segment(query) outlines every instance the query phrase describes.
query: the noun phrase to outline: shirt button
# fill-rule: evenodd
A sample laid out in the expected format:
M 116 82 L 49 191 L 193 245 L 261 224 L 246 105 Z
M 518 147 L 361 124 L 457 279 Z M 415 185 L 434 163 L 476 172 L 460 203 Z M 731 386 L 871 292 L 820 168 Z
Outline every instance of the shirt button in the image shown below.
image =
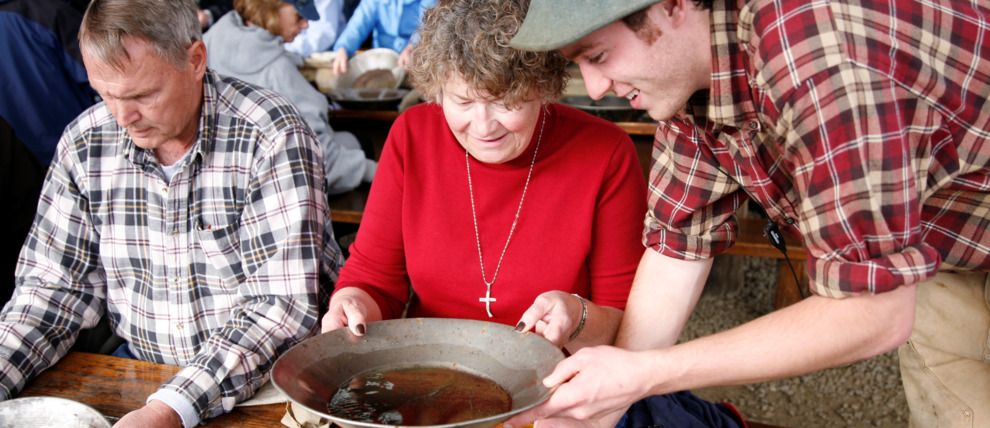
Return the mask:
M 796 221 L 794 218 L 788 217 L 785 220 L 785 221 L 787 224 L 792 225 L 796 223 Z
M 752 130 L 759 131 L 760 129 L 760 124 L 758 121 L 754 120 L 750 120 L 748 124 L 750 129 Z
M 174 237 L 179 236 L 180 232 L 176 229 L 174 231 L 173 229 L 172 236 Z
M 168 192 L 168 188 L 164 187 L 161 189 L 163 193 L 167 193 Z

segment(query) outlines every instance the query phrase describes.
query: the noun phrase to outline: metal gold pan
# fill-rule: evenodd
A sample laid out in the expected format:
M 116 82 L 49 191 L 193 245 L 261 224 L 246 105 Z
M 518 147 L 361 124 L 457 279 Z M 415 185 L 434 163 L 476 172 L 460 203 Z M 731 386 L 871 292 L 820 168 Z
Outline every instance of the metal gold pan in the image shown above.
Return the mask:
M 368 323 L 366 336 L 356 337 L 344 327 L 304 341 L 286 352 L 275 364 L 272 371 L 273 384 L 294 403 L 345 428 L 394 426 L 343 419 L 327 413 L 327 403 L 338 387 L 356 375 L 375 369 L 416 366 L 441 367 L 462 370 L 494 380 L 512 395 L 512 409 L 508 412 L 486 418 L 432 427 L 460 427 L 483 428 L 494 427 L 511 416 L 533 407 L 548 399 L 552 391 L 543 386 L 542 381 L 564 357 L 563 353 L 549 341 L 533 333 L 518 333 L 510 326 L 482 321 L 455 319 L 425 318 L 391 320 Z

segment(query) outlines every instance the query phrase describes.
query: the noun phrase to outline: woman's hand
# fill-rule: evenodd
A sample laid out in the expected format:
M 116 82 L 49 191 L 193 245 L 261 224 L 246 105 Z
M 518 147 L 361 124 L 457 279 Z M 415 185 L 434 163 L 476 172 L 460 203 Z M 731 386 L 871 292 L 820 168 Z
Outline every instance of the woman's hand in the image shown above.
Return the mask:
M 525 311 L 516 327 L 517 331 L 522 332 L 532 329 L 539 334 L 560 348 L 568 343 L 571 335 L 576 331 L 581 322 L 584 311 L 581 298 L 565 292 L 556 290 L 543 293 L 537 297 L 532 305 Z
M 322 320 L 322 333 L 342 327 L 348 327 L 353 334 L 363 336 L 366 331 L 366 322 L 382 320 L 381 311 L 374 299 L 364 290 L 354 287 L 342 288 L 331 297 L 328 311 Z
M 344 48 L 339 48 L 336 53 L 333 62 L 333 72 L 336 76 L 347 72 L 347 67 L 348 59 L 347 50 Z

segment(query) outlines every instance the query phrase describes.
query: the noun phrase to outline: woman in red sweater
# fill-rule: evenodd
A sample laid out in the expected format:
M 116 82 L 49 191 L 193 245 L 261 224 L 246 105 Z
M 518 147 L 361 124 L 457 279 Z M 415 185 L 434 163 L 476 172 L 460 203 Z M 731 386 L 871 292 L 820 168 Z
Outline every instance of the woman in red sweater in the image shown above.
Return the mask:
M 323 323 L 324 331 L 347 326 L 356 334 L 363 334 L 365 322 L 406 316 L 479 319 L 514 325 L 521 331 L 533 329 L 554 343 L 570 350 L 613 342 L 642 250 L 641 236 L 646 206 L 645 180 L 630 136 L 612 123 L 550 101 L 561 95 L 566 84 L 566 59 L 556 52 L 523 52 L 507 47 L 522 17 L 519 2 L 443 2 L 425 15 L 409 74 L 414 84 L 431 102 L 410 108 L 395 121 L 386 142 L 361 224 Z

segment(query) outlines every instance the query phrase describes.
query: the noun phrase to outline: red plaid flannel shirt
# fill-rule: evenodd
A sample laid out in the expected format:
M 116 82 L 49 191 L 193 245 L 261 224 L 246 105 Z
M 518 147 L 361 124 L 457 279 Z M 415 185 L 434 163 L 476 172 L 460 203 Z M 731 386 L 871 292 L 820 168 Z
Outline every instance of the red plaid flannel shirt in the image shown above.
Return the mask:
M 750 196 L 786 231 L 802 236 L 807 250 L 812 292 L 833 297 L 882 292 L 930 278 L 939 271 L 987 271 L 990 266 L 990 66 L 990 8 L 977 2 L 852 1 L 758 0 L 715 4 L 711 13 L 713 56 L 712 89 L 693 98 L 683 114 L 661 124 L 657 132 L 650 178 L 651 208 L 643 241 L 655 250 L 672 257 L 691 259 L 712 257 L 734 243 L 737 228 L 732 214 Z

